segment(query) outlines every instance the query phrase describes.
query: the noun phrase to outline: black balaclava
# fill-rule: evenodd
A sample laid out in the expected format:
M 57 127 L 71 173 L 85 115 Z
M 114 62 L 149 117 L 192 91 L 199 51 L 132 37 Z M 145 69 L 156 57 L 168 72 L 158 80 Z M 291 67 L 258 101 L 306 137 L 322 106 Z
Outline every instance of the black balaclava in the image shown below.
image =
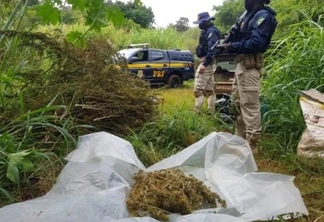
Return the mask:
M 203 30 L 207 29 L 211 24 L 211 22 L 209 21 L 203 21 L 199 24 L 199 28 Z
M 245 9 L 248 11 L 252 11 L 255 3 L 258 1 L 254 0 L 245 0 L 244 3 Z M 269 4 L 270 2 L 270 0 L 258 0 L 263 4 Z
M 252 11 L 253 10 L 254 2 L 253 0 L 245 0 L 244 3 L 245 9 L 248 11 Z

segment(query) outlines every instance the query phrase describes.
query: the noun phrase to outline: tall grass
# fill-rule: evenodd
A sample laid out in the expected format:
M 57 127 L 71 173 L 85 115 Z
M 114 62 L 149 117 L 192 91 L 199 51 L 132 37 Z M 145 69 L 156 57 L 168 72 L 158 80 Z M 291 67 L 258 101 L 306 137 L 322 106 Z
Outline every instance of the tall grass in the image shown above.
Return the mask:
M 222 129 L 217 118 L 212 116 L 202 115 L 198 115 L 191 110 L 186 108 L 184 109 L 169 111 L 170 114 L 162 113 L 156 121 L 146 124 L 140 132 L 134 133 L 127 138 L 133 145 L 139 157 L 147 166 L 157 162 L 181 150 L 203 138 L 205 136 L 214 131 Z
M 1 183 L 0 188 L 0 205 L 7 200 L 9 202 L 15 199 L 21 199 L 20 195 L 25 195 L 20 192 L 23 187 L 30 186 L 30 190 L 27 192 L 32 192 L 33 188 L 33 184 L 37 182 L 39 177 L 52 171 L 54 175 L 58 164 L 60 164 L 62 157 L 66 156 L 74 147 L 76 143 L 74 138 L 70 133 L 73 129 L 74 125 L 70 118 L 61 119 L 61 116 L 55 115 L 55 111 L 67 108 L 63 106 L 55 106 L 50 104 L 46 107 L 23 114 L 14 119 L 8 124 L 0 128 L 0 179 Z
M 145 125 L 140 132 L 134 132 L 126 138 L 133 144 L 133 145 L 139 157 L 147 167 L 185 148 L 201 139 L 213 131 L 227 131 L 231 132 L 232 126 L 223 122 L 218 114 L 213 115 L 201 114 L 196 114 L 194 111 L 194 107 L 193 82 L 186 82 L 183 87 L 176 89 L 161 89 L 155 90 L 155 94 L 157 94 L 161 103 L 159 106 L 160 114 L 156 120 Z M 206 103 L 203 108 L 207 110 Z
M 143 43 L 150 43 L 150 47 L 154 48 L 163 49 L 182 49 L 189 50 L 194 52 L 198 39 L 200 32 L 198 28 L 189 28 L 186 32 L 182 33 L 177 32 L 174 28 L 160 29 L 142 29 L 137 27 L 133 29 L 119 28 L 109 25 L 111 26 L 104 27 L 100 33 L 90 31 L 86 37 L 89 38 L 101 36 L 105 38 L 115 45 L 116 49 L 119 50 L 126 47 L 130 44 Z M 74 24 L 70 25 L 65 25 L 62 30 L 64 34 L 66 34 L 72 31 L 77 31 L 82 33 L 86 31 L 86 27 L 82 25 L 78 24 Z M 53 34 L 55 33 L 54 30 L 58 30 L 60 28 L 57 26 L 42 26 L 37 29 L 37 31 Z M 58 35 L 61 33 L 57 33 Z
M 287 37 L 282 40 L 277 42 L 275 47 L 269 53 L 267 57 L 267 66 L 266 75 L 263 79 L 263 83 L 262 94 L 269 105 L 270 110 L 265 116 L 266 120 L 263 129 L 267 136 L 267 147 L 277 152 L 295 151 L 295 150 L 305 126 L 299 103 L 299 96 L 301 91 L 315 88 L 324 93 L 324 32 L 323 27 L 311 20 L 308 20 L 295 25 L 295 29 Z M 269 137 L 273 139 L 269 144 Z
M 37 78 L 33 78 L 33 74 L 40 78 L 47 73 L 43 72 L 51 67 L 51 60 L 48 53 L 41 50 L 37 51 L 37 44 L 23 44 L 23 40 L 14 36 L 10 37 L 5 37 L 0 45 L 0 206 L 8 202 L 24 199 L 27 193 L 31 193 L 36 189 L 35 185 L 41 175 L 57 171 L 57 167 L 64 156 L 74 148 L 75 143 L 75 139 L 71 132 L 77 132 L 73 120 L 68 114 L 68 107 L 60 105 L 52 105 L 57 95 L 52 95 L 53 101 L 47 104 L 42 104 L 41 108 L 34 110 L 25 107 L 26 101 L 25 89 L 37 81 Z M 26 98 L 32 102 L 34 98 Z M 25 192 L 21 191 L 28 188 Z
M 180 35 L 175 29 L 170 28 L 168 29 L 155 29 L 157 30 L 150 29 L 142 30 L 141 32 L 132 34 L 130 40 L 133 43 L 149 42 L 150 43 L 152 47 L 164 49 L 171 48 L 179 48 L 179 49 L 183 48 L 183 46 L 184 36 Z

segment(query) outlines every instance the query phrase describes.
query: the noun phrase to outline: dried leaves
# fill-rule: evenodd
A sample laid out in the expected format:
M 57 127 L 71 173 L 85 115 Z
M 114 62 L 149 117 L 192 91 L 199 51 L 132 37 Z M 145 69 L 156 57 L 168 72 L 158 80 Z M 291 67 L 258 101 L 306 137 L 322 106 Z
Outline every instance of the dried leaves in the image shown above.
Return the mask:
M 211 191 L 200 181 L 192 176 L 186 176 L 182 171 L 175 169 L 169 169 L 165 170 L 157 171 L 147 173 L 141 170 L 134 177 L 135 182 L 127 200 L 127 208 L 132 216 L 145 216 L 147 213 L 151 216 L 159 220 L 168 221 L 168 214 L 171 213 L 190 214 L 192 211 L 200 209 L 205 204 L 206 204 L 213 208 L 217 207 L 217 203 L 220 203 L 223 207 L 227 207 L 225 201 L 220 198 L 219 195 Z

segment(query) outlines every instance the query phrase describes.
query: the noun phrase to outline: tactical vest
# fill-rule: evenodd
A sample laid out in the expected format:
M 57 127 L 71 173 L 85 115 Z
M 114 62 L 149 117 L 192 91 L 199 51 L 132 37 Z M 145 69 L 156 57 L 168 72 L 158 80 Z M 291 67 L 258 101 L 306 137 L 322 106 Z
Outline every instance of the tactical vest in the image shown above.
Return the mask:
M 212 26 L 206 29 L 201 31 L 199 39 L 199 43 L 197 47 L 196 48 L 196 53 L 197 57 L 201 58 L 202 57 L 206 56 L 208 52 L 208 45 L 207 34 L 208 30 L 213 29 L 214 29 L 219 36 L 219 32 L 215 26 Z M 220 38 L 220 36 L 217 37 Z
M 231 42 L 240 42 L 251 38 L 252 32 L 252 25 L 253 27 L 252 21 L 257 12 L 261 11 L 262 10 L 266 10 L 270 12 L 271 14 L 273 13 L 270 8 L 265 6 L 253 11 L 248 13 L 247 11 L 239 18 L 235 25 L 231 27 L 230 35 L 229 38 L 224 41 L 224 43 Z M 270 44 L 271 36 L 270 36 L 268 40 L 268 42 L 267 46 Z

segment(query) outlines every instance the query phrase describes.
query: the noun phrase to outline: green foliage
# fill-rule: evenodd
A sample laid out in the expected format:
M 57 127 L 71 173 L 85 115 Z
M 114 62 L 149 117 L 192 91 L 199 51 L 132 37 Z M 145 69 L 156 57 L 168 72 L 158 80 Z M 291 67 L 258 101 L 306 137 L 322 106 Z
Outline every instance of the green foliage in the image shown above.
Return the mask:
M 71 24 L 79 22 L 79 21 L 82 17 L 82 12 L 73 10 L 70 9 L 72 8 L 66 7 L 61 10 L 62 15 L 61 22 L 65 24 Z
M 103 28 L 100 33 L 89 31 L 85 36 L 84 34 L 87 29 L 85 26 L 78 24 L 65 25 L 63 31 L 62 35 L 66 37 L 70 43 L 79 37 L 83 35 L 83 38 L 79 40 L 83 41 L 94 38 L 99 36 L 108 40 L 112 43 L 116 50 L 122 49 L 126 47 L 132 43 L 142 43 L 146 42 L 150 43 L 150 47 L 165 49 L 178 49 L 189 50 L 194 53 L 198 40 L 200 32 L 199 28 L 190 28 L 186 31 L 182 33 L 177 32 L 174 28 L 162 29 L 142 29 L 136 24 L 133 21 L 129 20 L 119 28 L 111 25 Z M 57 26 L 43 26 L 36 30 L 42 32 L 54 35 L 55 33 L 52 31 L 57 29 Z
M 38 0 L 29 0 L 28 2 L 28 6 L 33 6 L 41 4 L 40 3 L 40 1 Z
M 105 4 L 109 7 L 118 7 L 123 13 L 125 17 L 126 18 L 132 20 L 137 24 L 138 24 L 143 28 L 147 28 L 151 27 L 154 23 L 154 15 L 152 10 L 151 7 L 147 7 L 141 4 L 138 4 L 141 2 L 137 1 L 129 1 L 126 3 L 119 1 L 114 2 L 110 1 L 109 1 Z
M 195 56 L 195 50 L 199 40 L 200 32 L 201 32 L 199 28 L 197 27 L 193 28 L 189 28 L 187 31 L 183 32 L 183 35 L 187 37 L 183 40 L 184 47 L 185 46 L 184 48 L 190 50 Z
M 110 40 L 115 46 L 117 50 L 124 48 L 133 43 L 143 43 L 145 42 L 150 43 L 150 47 L 154 48 L 167 49 L 188 49 L 188 45 L 185 43 L 191 40 L 185 36 L 180 34 L 175 30 L 171 28 L 167 29 L 148 29 L 134 28 L 131 32 L 127 29 L 117 29 L 113 27 L 107 27 L 102 31 L 101 36 Z
M 178 32 L 173 29 L 158 29 L 154 30 L 150 29 L 144 29 L 139 32 L 135 34 L 132 35 L 129 40 L 130 42 L 128 43 L 138 43 L 149 42 L 151 47 L 156 48 L 166 49 L 169 48 L 182 48 L 182 43 L 185 38 L 185 36 L 178 35 Z
M 72 135 L 68 132 L 74 123 L 68 119 L 61 120 L 59 116 L 53 114 L 53 111 L 67 107 L 60 106 L 54 106 L 50 104 L 48 106 L 20 116 L 0 128 L 0 179 L 1 183 L 0 188 L 0 202 L 4 201 L 5 198 L 10 201 L 13 197 L 15 189 L 25 186 L 37 177 L 42 170 L 50 171 L 54 163 L 58 161 L 69 152 L 70 152 L 75 145 L 75 140 Z
M 85 21 L 85 25 L 96 31 L 100 31 L 102 27 L 108 26 L 107 25 L 108 23 L 106 18 L 105 18 L 107 15 L 107 9 L 104 5 L 102 1 L 92 1 L 88 3 L 89 5 L 89 7 L 86 12 Z
M 0 20 L 1 24 L 0 22 L 1 28 L 4 24 L 5 19 L 9 16 L 13 9 L 15 5 L 16 4 L 12 1 L 9 0 L 3 1 L 4 0 L 0 1 L 2 7 L 0 7 Z
M 74 138 L 82 133 L 104 130 L 119 135 L 128 131 L 127 127 L 135 130 L 141 127 L 144 123 L 152 118 L 155 110 L 149 89 L 144 81 L 131 75 L 123 69 L 118 69 L 112 65 L 112 57 L 115 52 L 107 40 L 99 40 L 90 42 L 85 49 L 75 47 L 66 43 L 61 43 L 40 33 L 36 33 L 8 31 L 0 31 L 1 35 L 5 36 L 4 41 L 8 44 L 1 48 L 0 69 L 1 104 L 0 127 L 0 206 L 9 195 L 16 196 L 12 191 L 35 183 L 43 170 L 47 170 L 54 165 L 74 147 Z
M 277 13 L 278 25 L 277 29 L 276 36 L 280 37 L 284 37 L 284 36 L 289 34 L 292 29 L 294 29 L 294 25 L 305 20 L 310 19 L 315 22 L 319 21 L 321 14 L 323 17 L 324 11 L 324 2 L 321 0 L 303 0 L 305 1 L 297 0 L 288 0 L 284 1 L 278 0 L 274 0 L 270 3 L 273 6 Z M 323 26 L 323 20 L 322 23 Z
M 50 41 L 45 43 L 41 41 L 43 36 L 42 34 L 22 33 L 11 31 L 0 31 L 0 35 L 5 36 L 4 40 L 7 44 L 0 48 L 4 52 L 0 61 L 0 85 L 1 89 L 0 98 L 0 108 L 2 113 L 0 121 L 6 121 L 12 117 L 21 114 L 25 112 L 23 104 L 25 102 L 23 99 L 23 90 L 30 87 L 41 79 L 46 77 L 46 70 L 50 69 L 53 64 L 50 58 L 55 54 L 54 51 L 57 53 L 61 52 L 59 48 L 55 45 L 55 41 Z M 46 45 L 46 43 L 54 48 L 48 50 L 50 47 Z M 43 56 L 46 52 L 46 57 Z M 49 99 L 45 104 L 50 101 Z M 38 40 L 39 42 L 35 44 Z
M 7 3 L 5 4 L 14 8 L 9 18 L 4 17 L 0 17 L 0 21 L 6 21 L 3 28 L 4 30 L 11 29 L 15 29 L 20 30 L 21 24 L 22 22 L 25 28 L 29 28 L 28 25 L 34 26 L 35 23 L 40 21 L 46 24 L 70 23 L 79 20 L 79 15 L 74 18 L 75 13 L 72 13 L 66 5 L 65 1 L 59 0 L 51 1 L 53 0 L 46 0 L 38 4 L 40 2 L 29 0 L 24 2 L 24 0 L 20 0 L 15 5 Z M 100 31 L 104 27 L 111 23 L 117 26 L 123 25 L 126 20 L 125 19 L 121 10 L 117 6 L 113 7 L 114 6 L 108 7 L 106 3 L 105 5 L 103 0 L 86 0 L 78 1 L 70 0 L 67 2 L 71 4 L 74 11 L 78 11 L 84 13 L 84 24 L 89 27 L 85 32 L 76 39 L 72 38 L 76 33 L 71 34 L 68 39 L 75 43 L 81 40 L 82 42 L 77 45 L 83 45 L 84 39 L 83 39 L 90 30 Z M 30 18 L 30 22 L 29 23 L 23 20 L 26 11 Z M 33 16 L 33 13 L 29 13 L 35 8 L 37 12 L 37 16 Z M 136 10 L 140 10 L 137 7 L 140 1 L 136 1 L 136 3 L 131 3 L 136 6 Z M 1 9 L 1 12 L 6 13 L 10 13 L 8 11 Z M 3 38 L 0 38 L 0 44 L 1 42 Z M 34 7 L 28 7 L 30 6 L 36 6 Z M 141 16 L 143 16 L 142 12 Z
M 72 31 L 70 32 L 66 35 L 65 39 L 70 42 L 75 42 L 75 45 L 81 47 L 85 47 L 87 42 L 85 38 L 83 38 L 83 33 L 76 31 Z
M 273 148 L 279 151 L 284 152 L 288 150 L 294 151 L 298 143 L 301 134 L 304 128 L 304 122 L 298 102 L 300 91 L 315 88 L 324 93 L 324 33 L 323 27 L 312 21 L 308 20 L 295 25 L 295 29 L 284 39 L 277 42 L 275 47 L 269 51 L 266 63 L 268 64 L 266 72 L 267 75 L 263 78 L 263 84 L 262 93 L 266 101 L 270 106 L 270 110 L 266 115 L 267 120 L 264 126 L 264 131 L 270 134 L 276 140 Z
M 86 9 L 87 1 L 88 0 L 67 0 L 68 3 L 72 5 L 72 9 L 77 10 L 84 11 Z
M 276 30 L 275 37 L 277 39 L 286 35 L 293 29 L 295 24 L 309 18 L 315 22 L 319 21 L 324 12 L 324 2 L 321 0 L 308 0 L 304 1 L 298 0 L 288 0 L 284 1 L 280 0 L 274 0 L 270 2 L 270 6 L 274 8 L 277 13 L 278 26 Z M 244 8 L 243 1 L 239 0 L 225 0 L 221 6 L 215 6 L 214 9 L 216 13 L 215 25 L 219 28 L 222 33 L 227 33 L 232 25 L 233 25 L 245 9 Z M 323 26 L 323 20 L 322 23 Z
M 176 24 L 174 25 L 171 26 L 173 27 L 179 32 L 184 32 L 188 30 L 189 28 L 189 19 L 184 17 L 180 17 L 180 18 L 177 22 L 176 20 Z
M 156 121 L 146 124 L 140 132 L 134 132 L 129 136 L 127 138 L 133 145 L 139 157 L 147 167 L 183 149 L 212 132 L 215 131 L 227 129 L 228 125 L 222 123 L 218 116 L 197 115 L 193 110 L 193 107 L 188 107 L 188 104 L 184 103 L 178 107 L 176 106 L 167 108 L 167 111 L 160 115 Z
M 108 20 L 113 23 L 116 27 L 123 25 L 125 22 L 126 21 L 123 13 L 120 9 L 119 7 L 115 6 L 111 6 L 107 8 Z
M 54 2 L 50 0 L 46 0 L 43 4 L 38 6 L 37 14 L 42 20 L 45 24 L 56 24 L 60 21 L 61 15 L 61 13 L 59 9 L 55 7 L 55 6 Z
M 214 22 L 217 28 L 223 33 L 227 33 L 232 25 L 236 22 L 240 15 L 244 12 L 244 8 L 243 1 L 241 0 L 225 0 L 221 6 L 215 6 L 214 9 L 216 11 L 215 20 Z

